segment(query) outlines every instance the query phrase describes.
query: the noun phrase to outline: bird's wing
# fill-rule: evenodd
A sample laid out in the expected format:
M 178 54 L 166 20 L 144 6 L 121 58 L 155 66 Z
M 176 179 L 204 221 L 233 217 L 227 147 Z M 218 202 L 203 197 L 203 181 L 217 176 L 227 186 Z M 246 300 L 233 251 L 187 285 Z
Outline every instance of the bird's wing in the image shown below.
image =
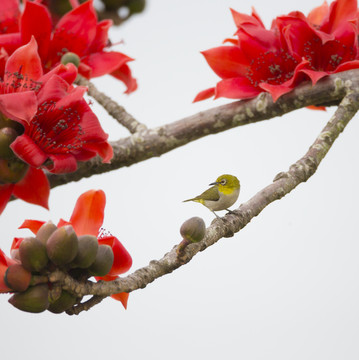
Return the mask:
M 220 197 L 219 192 L 217 186 L 213 186 L 204 192 L 200 195 L 195 198 L 196 199 L 200 199 L 212 201 L 218 201 Z

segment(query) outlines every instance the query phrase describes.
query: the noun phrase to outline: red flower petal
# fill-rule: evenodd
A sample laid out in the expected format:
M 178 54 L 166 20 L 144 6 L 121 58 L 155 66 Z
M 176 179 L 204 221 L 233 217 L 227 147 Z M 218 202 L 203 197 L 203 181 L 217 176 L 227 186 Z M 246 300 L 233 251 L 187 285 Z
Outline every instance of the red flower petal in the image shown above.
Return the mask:
M 219 47 L 213 48 L 202 52 L 205 58 L 209 65 L 216 74 L 223 79 L 227 78 L 231 78 L 240 76 L 244 76 L 248 70 L 249 61 L 247 57 L 243 53 L 239 47 L 235 46 L 221 46 Z
M 308 21 L 313 25 L 319 26 L 327 15 L 329 11 L 329 7 L 326 1 L 322 4 L 322 5 L 315 8 L 311 11 L 310 12 L 307 17 Z
M 98 77 L 112 72 L 122 67 L 126 63 L 133 60 L 133 59 L 124 54 L 117 52 L 111 51 L 113 52 L 99 52 L 93 53 L 88 56 L 81 59 L 81 62 L 89 66 L 92 70 L 91 77 Z
M 13 193 L 16 197 L 20 198 L 25 201 L 34 204 L 39 205 L 47 209 L 48 209 L 48 201 L 50 190 L 49 182 L 46 176 L 42 170 L 37 169 L 30 167 L 23 179 L 14 185 Z
M 127 90 L 124 93 L 129 94 L 137 89 L 137 83 L 136 79 L 132 77 L 132 74 L 130 69 L 127 64 L 124 64 L 118 69 L 112 72 L 111 73 L 112 76 L 122 81 L 127 86 Z
M 93 6 L 93 1 L 91 0 L 82 4 L 78 7 L 69 12 L 62 17 L 56 26 L 53 36 L 53 39 L 51 45 L 51 50 L 54 58 L 58 61 L 60 56 L 58 54 L 64 53 L 64 49 L 75 53 L 81 57 L 86 54 L 88 49 L 95 38 L 96 34 L 97 16 Z
M 14 184 L 7 184 L 3 185 L 0 185 L 0 216 L 1 214 L 5 208 L 12 194 L 14 186 Z
M 193 101 L 194 102 L 201 101 L 209 98 L 213 96 L 214 96 L 215 92 L 215 88 L 213 87 L 211 88 L 209 88 L 198 93 Z
M 37 49 L 38 49 L 37 44 L 34 38 L 32 37 L 29 43 L 25 45 L 18 48 L 9 58 L 6 64 L 5 69 L 5 77 L 4 82 L 9 82 L 14 79 L 12 78 L 14 73 L 22 74 L 24 78 L 20 80 L 17 79 L 22 86 L 25 90 L 30 90 L 34 87 L 33 82 L 37 80 L 41 77 L 43 73 L 41 61 Z
M 251 16 L 246 14 L 240 13 L 236 11 L 231 8 L 230 11 L 231 9 L 232 16 L 236 26 L 239 27 L 246 23 L 250 23 L 254 25 L 259 26 L 264 28 L 264 26 L 260 18 L 253 7 L 252 11 L 252 15 Z
M 111 246 L 114 254 L 114 262 L 112 267 L 108 275 L 113 276 L 121 274 L 129 270 L 132 265 L 132 258 L 128 252 L 122 244 L 116 237 L 112 236 L 107 236 L 98 239 L 99 244 L 103 244 Z
M 106 201 L 105 193 L 101 190 L 89 190 L 80 196 L 77 201 L 71 217 L 70 222 L 75 230 L 76 234 L 79 236 L 87 234 L 97 236 L 100 228 L 103 222 L 104 216 L 104 209 Z
M 252 85 L 251 81 L 244 77 L 240 78 L 235 78 L 225 79 L 217 83 L 215 90 L 215 98 L 223 97 L 235 99 L 245 99 L 254 97 L 258 95 L 262 90 Z
M 112 20 L 107 19 L 99 22 L 96 26 L 96 36 L 90 47 L 89 52 L 94 53 L 102 51 L 104 47 L 108 46 L 108 33 L 109 29 L 113 24 Z
M 36 144 L 32 138 L 25 134 L 17 137 L 12 143 L 10 147 L 17 156 L 32 167 L 39 167 L 44 164 L 44 162 L 48 159 L 48 155 Z
M 72 225 L 71 222 L 66 221 L 62 219 L 60 219 L 57 225 L 58 228 L 62 227 L 66 225 Z
M 5 1 L 1 1 L 0 4 L 0 33 L 10 33 L 17 32 L 18 30 L 18 18 L 20 14 L 20 13 L 19 9 L 20 5 L 18 0 L 7 0 Z
M 49 154 L 49 158 L 51 159 L 53 163 L 52 165 L 47 167 L 50 172 L 58 174 L 74 172 L 77 168 L 77 162 L 75 157 L 71 154 Z
M 28 229 L 30 230 L 36 235 L 39 229 L 45 222 L 46 221 L 43 221 L 27 219 L 19 226 L 19 229 Z M 17 248 L 12 246 L 11 249 L 15 248 Z
M 260 86 L 262 89 L 270 93 L 274 102 L 276 102 L 279 97 L 293 90 L 293 87 L 282 84 L 280 85 L 274 85 L 266 83 L 261 83 Z
M 357 16 L 357 0 L 337 0 L 332 2 L 329 9 L 329 13 L 327 15 L 323 20 L 322 26 L 319 29 L 327 33 L 332 33 L 336 31 L 340 27 L 348 21 L 352 21 L 356 20 Z
M 111 295 L 112 298 L 121 302 L 125 309 L 127 309 L 127 306 L 129 295 L 128 293 L 121 292 L 123 293 L 119 293 Z
M 0 48 L 4 48 L 8 54 L 12 54 L 18 47 L 22 45 L 20 33 L 12 33 L 8 34 L 4 34 L 0 35 Z
M 52 27 L 51 17 L 49 12 L 47 8 L 43 5 L 39 3 L 30 1 L 25 1 L 25 7 L 23 13 L 21 17 L 21 26 L 20 24 L 21 32 L 22 42 L 25 43 L 29 42 L 33 35 L 36 39 L 37 43 L 39 47 L 39 54 L 44 60 L 47 56 L 49 49 Z
M 32 91 L 26 91 L 22 92 L 18 92 L 0 95 L 0 112 L 10 119 L 20 122 L 24 125 L 30 122 L 32 118 L 33 118 L 37 111 L 37 101 L 36 94 Z

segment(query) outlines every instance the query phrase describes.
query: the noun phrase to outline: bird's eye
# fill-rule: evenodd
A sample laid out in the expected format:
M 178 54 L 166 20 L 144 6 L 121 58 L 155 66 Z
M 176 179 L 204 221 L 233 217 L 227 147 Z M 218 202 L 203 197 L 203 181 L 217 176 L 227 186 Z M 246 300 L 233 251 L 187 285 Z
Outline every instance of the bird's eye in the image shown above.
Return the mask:
M 225 180 L 227 179 L 223 179 L 223 181 L 222 179 L 220 183 L 222 184 L 220 185 L 225 185 L 227 181 Z

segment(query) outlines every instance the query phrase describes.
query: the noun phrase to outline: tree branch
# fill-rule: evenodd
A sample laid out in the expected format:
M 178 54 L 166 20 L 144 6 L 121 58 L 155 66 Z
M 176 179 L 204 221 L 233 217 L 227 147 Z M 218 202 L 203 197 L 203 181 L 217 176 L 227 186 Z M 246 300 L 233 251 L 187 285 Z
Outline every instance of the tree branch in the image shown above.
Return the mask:
M 133 116 L 126 112 L 124 108 L 114 101 L 108 96 L 101 92 L 88 80 L 80 75 L 77 76 L 76 83 L 80 85 L 88 87 L 88 95 L 92 97 L 101 105 L 105 108 L 108 113 L 122 125 L 128 129 L 132 134 L 146 130 L 148 128 L 143 124 L 139 123 Z
M 269 93 L 263 93 L 254 99 L 243 101 L 238 101 L 225 105 L 207 110 L 175 122 L 152 129 L 148 129 L 111 143 L 114 150 L 114 156 L 110 164 L 104 164 L 99 157 L 86 162 L 79 162 L 77 172 L 58 175 L 54 174 L 48 174 L 51 188 L 97 174 L 104 173 L 140 162 L 153 157 L 158 157 L 174 149 L 211 134 L 215 134 L 236 127 L 280 116 L 294 110 L 311 105 L 331 104 L 338 103 L 345 95 L 349 88 L 359 87 L 359 70 L 351 70 L 346 72 L 331 75 L 320 81 L 313 87 L 309 82 L 296 88 L 291 92 L 281 97 L 274 104 Z
M 68 275 L 58 270 L 52 273 L 49 278 L 51 282 L 60 282 L 64 289 L 80 296 L 91 294 L 102 297 L 121 292 L 130 292 L 145 287 L 156 279 L 173 271 L 189 261 L 200 251 L 204 250 L 222 238 L 232 236 L 243 228 L 269 204 L 280 199 L 293 190 L 297 185 L 308 180 L 315 172 L 336 139 L 357 111 L 359 107 L 359 91 L 349 91 L 340 104 L 335 113 L 304 156 L 291 166 L 287 172 L 282 172 L 277 175 L 271 184 L 260 191 L 248 201 L 242 205 L 232 213 L 228 214 L 222 218 L 214 220 L 206 230 L 206 236 L 201 242 L 189 245 L 178 257 L 177 245 L 161 259 L 151 261 L 148 266 L 142 268 L 127 276 L 111 282 L 102 282 L 94 283 L 89 281 L 82 283 L 76 281 Z

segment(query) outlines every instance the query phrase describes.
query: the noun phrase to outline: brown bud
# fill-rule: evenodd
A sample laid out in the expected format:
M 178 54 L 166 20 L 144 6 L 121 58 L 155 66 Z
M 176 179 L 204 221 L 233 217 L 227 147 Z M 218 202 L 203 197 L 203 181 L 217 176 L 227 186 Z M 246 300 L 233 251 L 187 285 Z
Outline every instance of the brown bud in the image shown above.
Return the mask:
M 4 279 L 6 286 L 7 286 L 12 289 L 12 290 L 21 292 L 26 290 L 29 286 L 31 281 L 31 273 L 27 270 L 20 264 L 13 264 L 8 267 L 8 268 L 5 273 Z
M 182 237 L 190 242 L 198 242 L 202 240 L 204 238 L 206 230 L 205 224 L 202 218 L 196 217 L 192 217 L 184 222 L 181 227 L 180 230 Z
M 46 284 L 44 284 L 29 287 L 26 291 L 16 293 L 7 301 L 20 310 L 28 312 L 37 313 L 43 312 L 47 309 L 49 305 L 48 298 L 48 287 Z
M 107 275 L 111 268 L 113 264 L 114 259 L 114 255 L 112 249 L 109 245 L 103 245 L 103 244 L 98 246 L 98 250 L 96 256 L 95 262 L 88 269 L 90 273 L 94 276 L 103 276 Z
M 54 264 L 59 266 L 63 266 L 70 263 L 76 256 L 78 251 L 78 239 L 76 233 L 71 225 L 66 225 L 60 228 L 59 228 L 52 233 L 48 240 L 46 244 L 47 253 L 49 258 Z
M 39 228 L 39 229 L 36 235 L 37 238 L 45 245 L 46 245 L 48 239 L 52 233 L 56 230 L 57 230 L 57 226 L 50 221 L 49 221 L 45 223 Z
M 29 237 L 24 239 L 21 243 L 19 247 L 19 253 L 21 262 L 25 269 L 29 270 L 31 272 L 38 272 L 45 268 L 48 262 L 48 258 L 45 245 L 41 241 L 34 237 Z
M 68 309 L 73 306 L 76 303 L 77 297 L 64 290 L 62 290 L 62 292 L 59 298 L 50 304 L 48 308 L 49 311 L 55 313 L 60 313 Z
M 87 268 L 92 264 L 93 264 L 96 258 L 98 247 L 98 241 L 96 236 L 90 235 L 83 235 L 78 238 L 78 252 L 76 256 L 71 265 L 71 267 L 76 268 L 83 268 L 83 269 Z

